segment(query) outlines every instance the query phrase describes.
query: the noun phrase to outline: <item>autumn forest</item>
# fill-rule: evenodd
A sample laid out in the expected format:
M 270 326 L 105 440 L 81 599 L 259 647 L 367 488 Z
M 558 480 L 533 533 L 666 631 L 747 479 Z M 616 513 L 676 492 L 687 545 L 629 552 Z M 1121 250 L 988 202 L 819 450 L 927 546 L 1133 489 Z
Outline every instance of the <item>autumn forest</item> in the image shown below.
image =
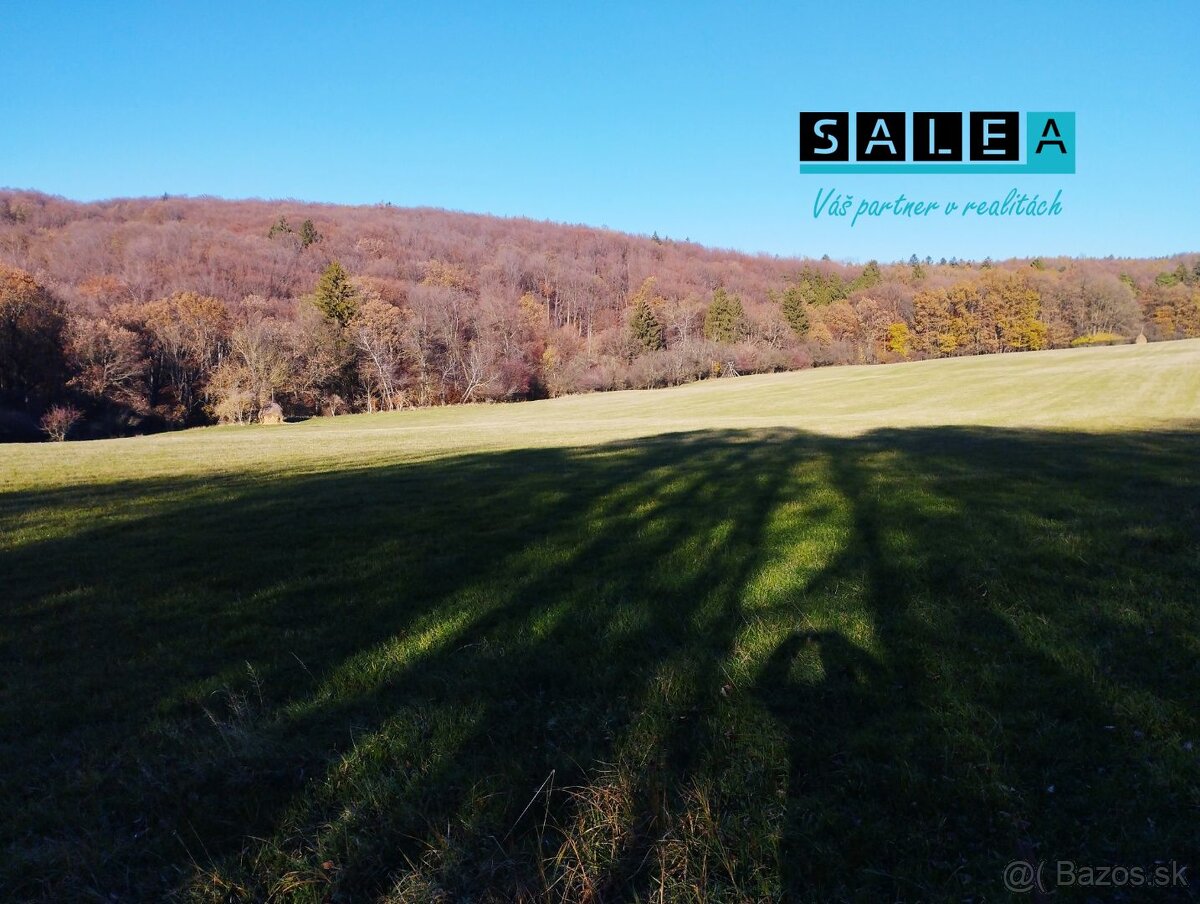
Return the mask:
M 37 193 L 0 191 L 0 439 L 81 438 L 150 432 L 174 427 L 451 404 L 509 401 L 615 389 L 660 387 L 727 375 L 1200 336 L 1200 258 L 960 260 L 914 256 L 904 261 L 855 264 L 720 251 L 673 238 L 636 236 L 595 228 L 433 210 L 171 197 L 79 203 Z

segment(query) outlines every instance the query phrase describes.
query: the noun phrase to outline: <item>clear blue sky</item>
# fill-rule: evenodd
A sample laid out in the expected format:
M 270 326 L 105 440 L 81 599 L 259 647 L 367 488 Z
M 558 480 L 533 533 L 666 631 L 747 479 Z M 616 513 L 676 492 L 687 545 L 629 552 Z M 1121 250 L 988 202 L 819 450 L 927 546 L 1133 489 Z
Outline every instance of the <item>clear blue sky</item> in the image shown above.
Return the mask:
M 169 193 L 431 206 L 592 224 L 746 250 L 855 259 L 1043 254 L 1153 255 L 1200 249 L 1200 5 L 1186 2 L 1122 4 L 1101 2 L 949 3 L 611 4 L 361 4 L 351 13 L 329 3 L 9 3 L 0 8 L 0 184 L 87 199 Z M 1076 110 L 1078 117 L 1079 172 L 1060 177 L 813 177 L 797 173 L 797 112 L 803 109 Z M 831 224 L 812 220 L 817 188 L 833 184 L 857 195 L 1000 196 L 1013 186 L 1030 192 L 1064 188 L 1065 214 L 1054 221 Z

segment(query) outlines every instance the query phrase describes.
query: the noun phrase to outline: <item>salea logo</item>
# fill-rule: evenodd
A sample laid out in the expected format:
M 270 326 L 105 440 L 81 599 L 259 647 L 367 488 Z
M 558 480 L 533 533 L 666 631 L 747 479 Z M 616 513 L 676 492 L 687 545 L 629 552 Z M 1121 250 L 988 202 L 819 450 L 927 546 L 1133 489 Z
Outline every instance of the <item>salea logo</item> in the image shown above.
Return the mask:
M 1022 114 L 1010 111 L 967 112 L 860 112 L 800 112 L 800 173 L 911 174 L 1071 174 L 1075 172 L 1075 114 L 1071 112 L 1026 112 L 1022 129 Z

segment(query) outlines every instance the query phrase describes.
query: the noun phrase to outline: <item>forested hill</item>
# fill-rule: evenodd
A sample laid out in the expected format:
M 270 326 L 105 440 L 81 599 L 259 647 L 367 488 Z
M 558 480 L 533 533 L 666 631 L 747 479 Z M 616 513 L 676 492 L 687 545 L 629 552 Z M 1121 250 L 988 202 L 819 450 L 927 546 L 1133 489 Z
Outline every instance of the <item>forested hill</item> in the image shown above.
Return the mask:
M 77 203 L 37 193 L 4 191 L 0 204 L 0 436 L 26 434 L 48 411 L 77 422 L 67 435 L 82 436 L 205 422 L 491 400 L 512 400 L 583 391 L 668 385 L 713 376 L 835 364 L 995 352 L 1200 335 L 1200 260 L 1195 256 L 1142 260 L 1048 259 L 969 262 L 929 258 L 863 265 L 740 254 L 658 236 L 634 236 L 596 228 L 423 209 L 176 198 Z

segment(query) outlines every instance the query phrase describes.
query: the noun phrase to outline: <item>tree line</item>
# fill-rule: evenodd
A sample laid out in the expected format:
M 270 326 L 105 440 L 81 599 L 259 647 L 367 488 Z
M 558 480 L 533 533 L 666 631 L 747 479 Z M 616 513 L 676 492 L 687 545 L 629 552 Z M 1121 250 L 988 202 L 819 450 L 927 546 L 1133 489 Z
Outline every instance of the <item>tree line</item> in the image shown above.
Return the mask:
M 0 438 L 114 435 L 207 423 L 271 421 L 296 416 L 547 397 L 577 392 L 664 386 L 724 375 L 859 363 L 1200 336 L 1200 259 L 947 261 L 929 258 L 863 266 L 728 252 L 658 237 L 636 237 L 598 229 L 380 205 L 368 208 L 171 198 L 79 204 L 39 194 L 0 192 Z

